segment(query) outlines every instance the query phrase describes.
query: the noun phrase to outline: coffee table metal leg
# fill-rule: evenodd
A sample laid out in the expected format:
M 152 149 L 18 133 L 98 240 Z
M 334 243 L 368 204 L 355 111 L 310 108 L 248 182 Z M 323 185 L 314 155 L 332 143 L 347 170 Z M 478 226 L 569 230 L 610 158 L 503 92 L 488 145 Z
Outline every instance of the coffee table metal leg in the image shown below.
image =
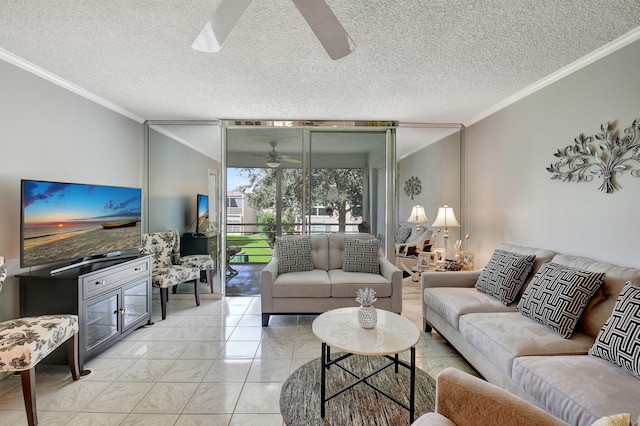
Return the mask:
M 409 408 L 410 416 L 410 423 L 414 423 L 415 409 L 415 347 L 411 347 L 410 352 L 411 363 L 410 367 L 410 410 Z
M 325 399 L 326 393 L 325 395 L 326 389 L 326 361 L 327 363 L 326 357 L 328 354 L 329 349 L 325 342 L 322 343 L 321 366 L 321 418 L 325 417 Z
M 395 373 L 398 373 L 399 371 L 399 354 L 395 354 Z

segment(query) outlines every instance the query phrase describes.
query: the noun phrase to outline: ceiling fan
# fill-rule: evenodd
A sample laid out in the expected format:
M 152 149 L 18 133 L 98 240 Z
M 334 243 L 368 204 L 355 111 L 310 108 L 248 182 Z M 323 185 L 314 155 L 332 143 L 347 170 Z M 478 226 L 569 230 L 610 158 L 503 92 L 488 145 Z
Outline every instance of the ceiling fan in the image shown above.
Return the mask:
M 259 154 L 253 154 L 260 157 L 266 158 L 267 160 L 265 164 L 269 167 L 276 168 L 280 166 L 282 162 L 297 163 L 301 163 L 301 161 L 290 157 L 287 155 L 281 154 L 276 151 L 277 142 L 273 141 L 269 142 L 272 148 L 272 150 L 263 155 Z
M 340 59 L 355 50 L 355 45 L 340 22 L 324 0 L 292 0 L 322 45 L 333 60 Z M 222 0 L 212 17 L 205 25 L 192 44 L 193 49 L 205 52 L 212 53 L 219 51 L 227 38 L 246 11 L 253 0 Z

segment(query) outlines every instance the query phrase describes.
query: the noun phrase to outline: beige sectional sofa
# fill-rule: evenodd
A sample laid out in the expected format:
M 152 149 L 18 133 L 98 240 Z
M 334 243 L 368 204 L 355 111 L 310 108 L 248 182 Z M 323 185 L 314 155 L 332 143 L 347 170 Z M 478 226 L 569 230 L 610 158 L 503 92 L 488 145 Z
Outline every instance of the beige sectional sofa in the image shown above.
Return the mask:
M 614 363 L 588 353 L 603 326 L 612 314 L 618 296 L 629 281 L 640 285 L 640 269 L 622 267 L 589 259 L 556 253 L 552 251 L 507 244 L 502 244 L 498 249 L 523 255 L 536 255 L 533 267 L 515 301 L 505 306 L 495 298 L 479 291 L 474 287 L 482 271 L 444 272 L 426 272 L 422 274 L 423 313 L 426 332 L 432 327 L 453 346 L 489 381 L 531 402 L 570 424 L 587 425 L 604 416 L 620 413 L 630 413 L 633 420 L 640 415 L 640 378 Z M 516 305 L 535 275 L 548 262 L 585 271 L 606 273 L 603 284 L 588 303 L 571 338 L 564 338 L 547 325 L 537 322 L 519 312 Z M 545 302 L 538 299 L 537 304 L 543 307 Z M 549 313 L 554 309 L 547 306 Z
M 282 261 L 278 261 L 278 242 L 272 259 L 261 272 L 261 291 L 262 325 L 267 326 L 271 315 L 290 314 L 317 314 L 336 308 L 357 306 L 355 299 L 357 289 L 366 287 L 375 289 L 377 300 L 375 307 L 398 313 L 402 312 L 402 272 L 390 262 L 378 248 L 375 253 L 375 260 L 379 268 L 379 273 L 357 272 L 358 267 L 349 262 L 349 271 L 344 270 L 345 238 L 363 241 L 376 239 L 372 234 L 350 234 L 333 233 L 309 235 L 311 248 L 312 266 L 308 270 L 283 273 Z M 351 256 L 348 261 L 361 261 L 360 256 Z M 293 264 L 300 259 L 293 259 Z

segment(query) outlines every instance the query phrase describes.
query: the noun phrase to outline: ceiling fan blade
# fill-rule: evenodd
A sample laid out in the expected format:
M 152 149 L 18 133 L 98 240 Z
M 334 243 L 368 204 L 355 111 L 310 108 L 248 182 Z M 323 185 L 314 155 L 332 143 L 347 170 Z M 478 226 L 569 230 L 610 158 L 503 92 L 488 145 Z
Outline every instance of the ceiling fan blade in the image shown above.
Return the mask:
M 191 47 L 195 50 L 211 53 L 218 52 L 233 29 L 246 11 L 253 0 L 222 0 L 209 21 L 205 25 L 194 41 Z
M 342 25 L 334 14 L 324 0 L 292 0 L 308 24 L 331 58 L 331 59 L 336 60 L 348 55 L 356 49 L 355 43 L 351 39 Z

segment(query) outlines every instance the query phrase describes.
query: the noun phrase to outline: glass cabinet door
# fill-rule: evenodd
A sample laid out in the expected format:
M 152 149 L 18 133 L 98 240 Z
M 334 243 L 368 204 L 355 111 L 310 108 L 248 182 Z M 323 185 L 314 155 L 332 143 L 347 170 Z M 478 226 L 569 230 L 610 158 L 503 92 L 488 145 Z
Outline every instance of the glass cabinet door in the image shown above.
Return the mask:
M 123 330 L 126 330 L 130 325 L 134 323 L 140 318 L 146 315 L 148 311 L 148 296 L 147 298 L 148 284 L 146 280 L 130 287 L 123 289 Z
M 120 334 L 118 327 L 118 307 L 119 291 L 110 293 L 92 303 L 85 304 L 84 309 L 84 315 L 86 326 L 86 350 L 88 351 L 111 338 Z

